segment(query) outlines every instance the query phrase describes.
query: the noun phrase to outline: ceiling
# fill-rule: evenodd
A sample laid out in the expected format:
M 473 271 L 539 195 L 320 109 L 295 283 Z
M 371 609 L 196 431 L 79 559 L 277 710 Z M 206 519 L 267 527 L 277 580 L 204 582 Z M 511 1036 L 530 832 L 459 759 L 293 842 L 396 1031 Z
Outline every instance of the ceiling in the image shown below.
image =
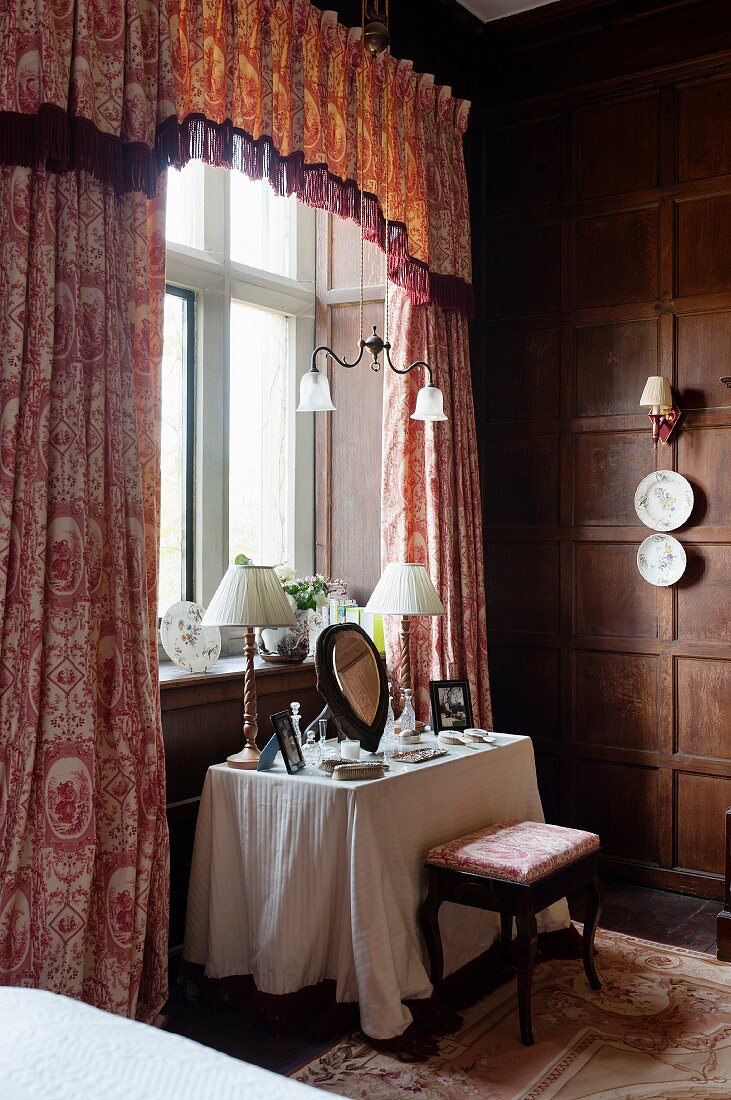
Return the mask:
M 458 0 L 459 3 L 477 17 L 485 22 L 498 19 L 524 11 L 542 6 L 553 1 L 551 0 Z

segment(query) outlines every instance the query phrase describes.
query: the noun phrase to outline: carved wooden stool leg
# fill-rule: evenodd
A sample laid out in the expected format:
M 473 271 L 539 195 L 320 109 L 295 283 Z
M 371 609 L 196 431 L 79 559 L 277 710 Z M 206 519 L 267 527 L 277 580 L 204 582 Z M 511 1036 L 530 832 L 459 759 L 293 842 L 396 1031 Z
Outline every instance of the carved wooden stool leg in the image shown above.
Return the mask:
M 586 884 L 587 906 L 584 925 L 582 947 L 584 969 L 591 987 L 596 990 L 601 989 L 601 983 L 596 972 L 594 960 L 594 940 L 603 902 L 603 889 L 595 866 L 591 882 Z
M 520 899 L 516 921 L 517 927 L 516 949 L 518 962 L 517 987 L 521 1040 L 526 1045 L 533 1045 L 533 1038 L 531 1016 L 531 1002 L 532 980 L 537 954 L 538 938 L 536 917 L 533 911 L 530 896 L 527 894 Z
M 440 895 L 438 871 L 432 868 L 428 868 L 428 891 L 419 911 L 419 920 L 426 946 L 429 960 L 431 983 L 435 987 L 441 982 L 443 974 L 443 953 L 438 918 L 438 914 L 442 903 Z

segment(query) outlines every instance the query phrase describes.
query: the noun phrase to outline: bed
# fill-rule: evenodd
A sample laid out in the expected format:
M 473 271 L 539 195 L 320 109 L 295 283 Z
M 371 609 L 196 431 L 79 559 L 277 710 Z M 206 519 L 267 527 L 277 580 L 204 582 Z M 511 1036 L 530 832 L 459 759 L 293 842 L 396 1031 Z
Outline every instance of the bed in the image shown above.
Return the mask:
M 171 1100 L 306 1100 L 323 1093 L 246 1063 L 229 1057 L 187 1039 L 100 1010 L 80 1002 L 42 990 L 0 987 L 0 1094 L 3 1100 Z

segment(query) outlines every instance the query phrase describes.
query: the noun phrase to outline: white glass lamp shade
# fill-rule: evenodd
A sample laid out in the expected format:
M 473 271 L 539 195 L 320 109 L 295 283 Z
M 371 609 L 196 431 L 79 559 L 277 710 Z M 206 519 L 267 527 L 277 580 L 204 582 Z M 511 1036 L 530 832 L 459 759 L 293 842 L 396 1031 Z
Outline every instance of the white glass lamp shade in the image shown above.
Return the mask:
M 273 568 L 269 566 L 233 565 L 226 572 L 206 610 L 202 620 L 203 625 L 262 627 L 292 627 L 296 625 L 291 607 Z
M 332 402 L 328 378 L 317 370 L 312 369 L 303 375 L 300 382 L 300 401 L 296 412 L 320 412 L 335 411 L 335 407 Z
M 430 422 L 447 421 L 447 417 L 444 412 L 442 391 L 436 386 L 429 383 L 418 391 L 415 408 L 411 415 L 411 419 Z
M 663 376 L 649 376 L 639 403 L 642 406 L 647 406 L 659 409 L 662 408 L 671 408 L 673 405 L 673 397 L 670 383 L 667 377 Z
M 431 615 L 440 616 L 445 613 L 443 605 L 436 590 L 423 565 L 408 563 L 388 563 L 365 608 L 367 612 L 401 615 Z

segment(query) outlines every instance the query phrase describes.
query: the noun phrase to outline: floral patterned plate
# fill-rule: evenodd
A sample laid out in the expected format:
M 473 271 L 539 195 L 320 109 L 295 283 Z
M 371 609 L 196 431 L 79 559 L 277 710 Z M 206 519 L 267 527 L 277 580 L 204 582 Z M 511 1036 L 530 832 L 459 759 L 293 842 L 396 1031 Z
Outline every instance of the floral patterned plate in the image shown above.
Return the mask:
M 654 534 L 645 539 L 639 548 L 637 556 L 638 569 L 645 580 L 656 586 L 668 586 L 677 582 L 682 576 L 686 567 L 686 555 L 682 546 L 674 536 L 665 534 Z
M 656 531 L 667 531 L 676 529 L 686 522 L 692 511 L 694 499 L 693 491 L 688 481 L 681 475 L 673 471 L 662 470 L 652 472 L 642 480 L 635 493 L 635 509 L 638 516 L 645 525 Z
M 160 635 L 163 647 L 170 658 L 178 667 L 190 673 L 198 673 L 205 672 L 216 663 L 220 655 L 221 647 L 221 636 L 218 627 L 200 625 L 205 608 L 190 601 L 180 601 L 171 606 L 162 618 L 160 628 Z

